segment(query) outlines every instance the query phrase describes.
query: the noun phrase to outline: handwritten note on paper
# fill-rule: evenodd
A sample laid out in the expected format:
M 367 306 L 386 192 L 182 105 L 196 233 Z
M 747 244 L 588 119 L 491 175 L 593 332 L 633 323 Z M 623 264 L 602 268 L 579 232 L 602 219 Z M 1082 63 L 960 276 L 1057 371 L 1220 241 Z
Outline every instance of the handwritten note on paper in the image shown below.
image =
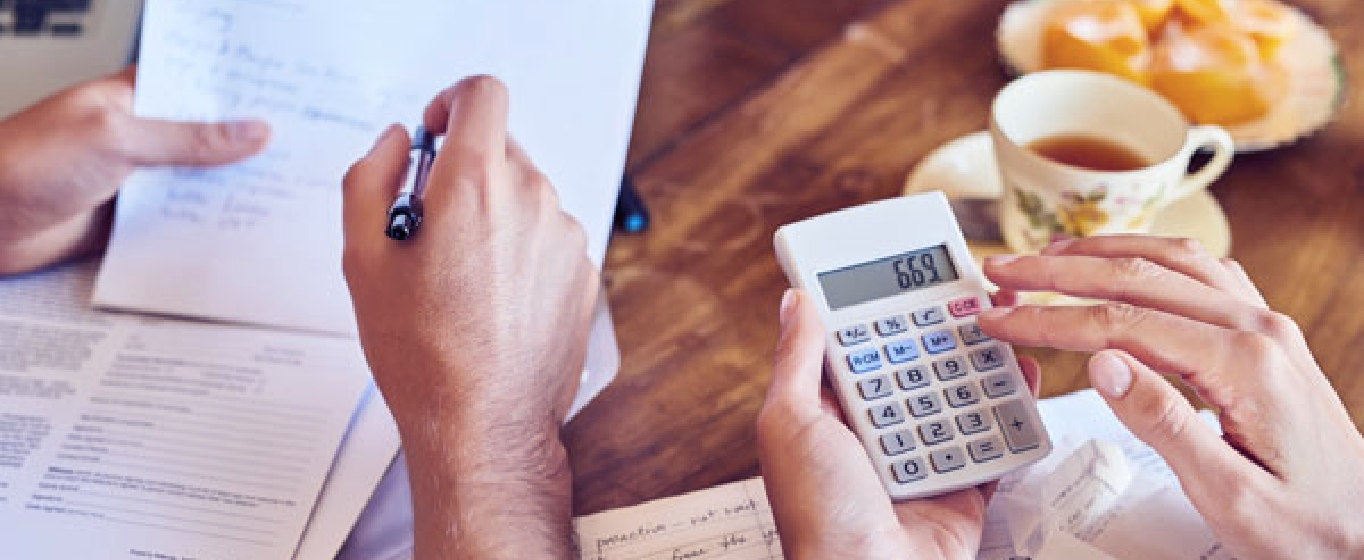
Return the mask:
M 389 0 L 381 5 L 359 0 L 149 0 L 146 7 L 135 110 L 141 116 L 178 120 L 267 119 L 275 132 L 269 150 L 247 162 L 213 170 L 142 170 L 126 184 L 119 199 L 114 234 L 94 298 L 100 306 L 348 334 L 355 329 L 341 270 L 340 182 L 347 167 L 367 150 L 381 129 L 394 121 L 414 125 L 426 103 L 441 89 L 470 74 L 489 73 L 504 79 L 512 90 L 511 130 L 557 187 L 566 210 L 585 225 L 592 258 L 603 259 L 632 120 L 652 2 L 517 0 L 497 2 L 432 2 L 424 0 Z
M 761 478 L 755 478 L 672 498 L 663 499 L 632 507 L 576 518 L 575 523 L 584 560 L 653 560 L 698 559 L 754 560 L 783 558 L 770 507 Z

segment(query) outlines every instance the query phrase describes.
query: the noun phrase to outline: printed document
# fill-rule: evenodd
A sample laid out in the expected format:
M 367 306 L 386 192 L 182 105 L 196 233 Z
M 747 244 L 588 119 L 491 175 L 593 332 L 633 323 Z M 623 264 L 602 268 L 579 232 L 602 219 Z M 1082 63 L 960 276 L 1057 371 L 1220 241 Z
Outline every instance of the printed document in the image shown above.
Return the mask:
M 0 517 L 6 558 L 199 559 L 292 558 L 338 446 L 370 380 L 354 339 L 301 335 L 92 312 L 87 305 L 97 263 L 87 262 L 48 272 L 0 281 Z

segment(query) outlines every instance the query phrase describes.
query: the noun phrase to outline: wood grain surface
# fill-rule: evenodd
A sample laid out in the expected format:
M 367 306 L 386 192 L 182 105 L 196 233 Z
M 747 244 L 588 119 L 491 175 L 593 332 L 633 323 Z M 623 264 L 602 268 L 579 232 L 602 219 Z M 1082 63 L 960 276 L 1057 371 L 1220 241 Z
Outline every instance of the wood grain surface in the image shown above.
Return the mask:
M 783 223 L 898 194 L 907 174 L 934 146 L 985 126 L 992 95 L 1008 81 L 993 46 L 993 31 L 1006 2 L 998 0 L 658 0 L 628 170 L 654 214 L 653 228 L 640 236 L 616 236 L 609 251 L 604 273 L 624 361 L 617 380 L 565 429 L 575 476 L 575 514 L 587 514 L 758 475 L 753 423 L 768 383 L 776 335 L 776 309 L 786 282 L 772 253 L 771 235 Z M 1364 424 L 1364 196 L 1364 107 L 1357 101 L 1364 88 L 1364 14 L 1348 0 L 1304 0 L 1295 2 L 1328 29 L 1339 45 L 1350 84 L 1347 103 L 1331 127 L 1288 148 L 1239 158 L 1212 190 L 1230 217 L 1234 252 L 1275 308 L 1296 318 L 1357 424 Z M 1083 355 L 1024 348 L 1044 363 L 1043 397 L 1088 387 Z

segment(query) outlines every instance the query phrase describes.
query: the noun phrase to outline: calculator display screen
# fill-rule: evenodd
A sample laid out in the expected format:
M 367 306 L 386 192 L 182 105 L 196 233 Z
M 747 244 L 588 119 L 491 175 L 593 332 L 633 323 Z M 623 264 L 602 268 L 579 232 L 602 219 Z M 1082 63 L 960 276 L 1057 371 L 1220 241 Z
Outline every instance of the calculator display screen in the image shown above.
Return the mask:
M 959 275 L 944 244 L 823 273 L 817 275 L 830 308 L 835 310 L 911 291 L 919 290 L 959 279 Z

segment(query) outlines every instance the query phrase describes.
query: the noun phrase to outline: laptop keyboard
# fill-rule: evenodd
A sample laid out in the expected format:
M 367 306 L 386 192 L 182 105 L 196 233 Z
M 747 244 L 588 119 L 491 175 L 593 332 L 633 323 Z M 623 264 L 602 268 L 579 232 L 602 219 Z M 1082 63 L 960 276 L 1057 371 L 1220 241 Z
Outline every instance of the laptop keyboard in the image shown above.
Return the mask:
M 51 36 L 62 37 L 79 37 L 84 31 L 84 16 L 90 11 L 92 0 L 0 0 L 0 37 L 12 36 L 17 37 Z

